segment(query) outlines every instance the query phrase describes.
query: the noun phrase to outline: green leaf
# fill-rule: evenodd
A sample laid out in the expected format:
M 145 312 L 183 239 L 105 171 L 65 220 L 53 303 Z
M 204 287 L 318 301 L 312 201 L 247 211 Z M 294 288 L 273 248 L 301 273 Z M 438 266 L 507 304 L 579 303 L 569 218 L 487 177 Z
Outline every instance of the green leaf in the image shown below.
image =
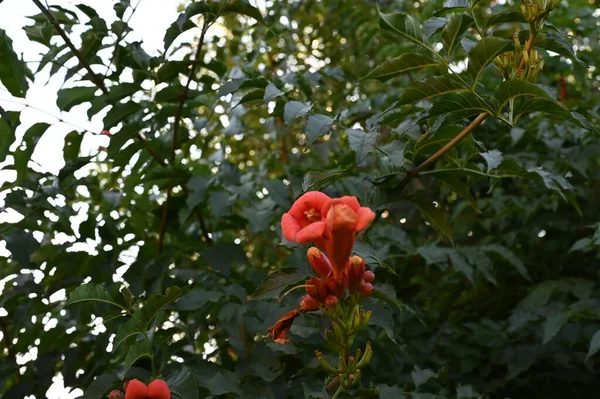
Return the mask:
M 58 91 L 57 101 L 57 105 L 61 110 L 66 111 L 70 111 L 72 107 L 80 104 L 86 102 L 91 101 L 94 97 L 97 87 L 74 87 L 72 88 L 63 89 Z
M 131 101 L 126 103 L 120 103 L 114 106 L 106 115 L 103 122 L 104 124 L 104 129 L 110 129 L 118 125 L 119 123 L 124 122 L 127 117 L 143 109 L 140 104 Z
M 502 162 L 504 158 L 502 154 L 503 153 L 496 149 L 493 150 L 481 153 L 480 154 L 485 160 L 487 164 L 487 173 L 490 173 L 491 170 L 498 168 Z
M 551 316 L 544 322 L 543 329 L 544 335 L 543 340 L 544 345 L 551 340 L 562 328 L 566 324 L 569 319 L 569 312 L 559 312 Z
M 442 32 L 442 43 L 443 43 L 447 58 L 449 57 L 456 46 L 460 41 L 469 28 L 473 25 L 474 20 L 470 15 L 462 13 L 460 14 L 455 14 L 450 17 Z
M 435 60 L 428 56 L 416 53 L 405 53 L 398 57 L 389 59 L 375 68 L 367 75 L 360 80 L 371 79 L 376 79 L 381 81 L 385 81 L 395 76 L 414 70 L 422 69 L 428 67 L 439 66 L 444 65 L 440 62 Z
M 302 183 L 303 192 L 314 191 L 318 191 L 337 180 L 345 175 L 346 170 L 341 170 L 343 171 L 327 172 L 311 171 L 305 174 Z
M 450 12 L 458 12 L 467 10 L 469 8 L 469 4 L 468 0 L 445 0 L 443 7 L 433 13 L 436 16 L 440 16 Z
M 456 389 L 456 391 L 457 399 L 477 398 L 480 397 L 475 391 L 474 393 L 473 387 L 469 385 L 463 385 L 459 384 Z
M 297 270 L 287 272 L 283 271 L 273 273 L 267 276 L 260 284 L 252 294 L 248 296 L 247 300 L 257 300 L 269 298 L 277 298 L 286 286 L 308 278 L 310 275 L 307 271 L 296 269 Z
M 0 29 L 0 61 L 0 81 L 8 90 L 13 96 L 24 98 L 29 87 L 26 77 L 31 73 L 24 62 L 19 59 L 13 49 L 12 40 L 9 38 L 4 30 Z
M 552 100 L 552 99 L 548 92 L 542 88 L 534 84 L 521 79 L 511 80 L 505 81 L 499 84 L 496 89 L 494 95 L 499 104 L 498 111 L 500 111 L 508 101 L 519 96 L 530 96 L 543 98 Z
M 356 160 L 357 164 L 361 165 L 364 161 L 369 153 L 375 152 L 375 146 L 377 139 L 379 135 L 377 132 L 369 132 L 367 133 L 362 130 L 356 129 L 347 129 L 346 131 L 351 149 L 356 153 Z
M 0 107 L 0 113 L 2 118 L 0 120 L 0 162 L 4 162 L 9 152 L 10 147 L 15 139 L 15 131 L 17 127 L 20 123 L 20 113 L 12 111 L 4 111 L 4 109 Z
M 181 367 L 177 373 L 166 380 L 172 395 L 173 394 L 183 399 L 192 398 L 198 398 L 199 394 L 199 385 L 197 380 L 195 376 L 185 367 Z
M 166 52 L 178 36 L 184 32 L 189 30 L 195 28 L 197 25 L 186 17 L 185 13 L 181 13 L 176 21 L 172 23 L 166 31 L 163 41 L 164 41 L 164 51 Z M 192 4 L 198 4 L 197 2 Z
M 484 29 L 486 31 L 493 26 L 504 23 L 527 23 L 521 11 L 511 11 L 511 12 L 501 13 L 493 13 L 487 20 L 485 24 Z
M 423 28 L 419 22 L 409 15 L 401 13 L 391 14 L 384 14 L 379 11 L 380 21 L 379 19 L 380 28 L 384 30 L 389 31 L 398 35 L 405 39 L 425 47 L 429 48 L 423 32 Z
M 562 37 L 556 34 L 552 33 L 541 33 L 536 36 L 536 39 L 534 45 L 535 48 L 539 48 L 551 51 L 557 53 L 573 60 L 577 62 L 582 66 L 586 68 L 590 67 L 578 58 L 574 49 L 571 43 Z
M 223 369 L 223 371 L 217 372 L 213 374 L 211 378 L 205 379 L 199 379 L 199 384 L 209 390 L 209 391 L 213 396 L 217 396 L 222 395 L 229 393 L 240 393 L 239 380 L 238 375 L 231 372 L 227 370 Z
M 29 128 L 25 133 L 23 137 L 23 141 L 26 145 L 26 149 L 22 150 L 20 148 L 15 151 L 14 156 L 15 162 L 15 167 L 18 172 L 24 171 L 27 167 L 29 161 L 33 152 L 38 141 L 50 126 L 49 124 L 45 123 L 36 123 Z
M 269 83 L 265 89 L 264 94 L 263 103 L 267 103 L 273 100 L 278 97 L 284 96 L 284 93 L 277 88 L 273 83 Z
M 113 386 L 116 380 L 118 382 L 118 378 L 116 374 L 103 374 L 98 376 L 90 383 L 81 399 L 97 399 L 101 397 L 104 397 Z
M 110 293 L 103 286 L 89 283 L 87 284 L 82 284 L 71 292 L 67 301 L 64 306 L 65 307 L 78 303 L 85 302 L 102 302 L 124 309 L 124 307 L 116 302 Z
M 589 358 L 596 354 L 600 348 L 600 330 L 593 335 L 593 336 L 590 342 L 588 351 L 585 362 L 586 361 L 587 362 Z
M 440 170 L 441 173 L 437 173 L 433 174 L 434 177 L 441 180 L 449 186 L 460 197 L 467 200 L 476 212 L 481 213 L 477 206 L 476 200 L 472 195 L 468 184 L 460 180 L 455 171 L 442 172 L 444 170 Z
M 443 97 L 432 106 L 426 118 L 435 118 L 443 115 L 452 114 L 459 114 L 465 117 L 484 112 L 492 114 L 493 112 L 488 105 L 481 100 L 478 96 L 471 92 L 459 92 L 449 94 Z
M 195 2 L 190 4 L 186 9 L 185 13 L 188 18 L 190 18 L 199 14 L 212 13 L 222 15 L 226 13 L 236 13 L 248 16 L 254 19 L 265 26 L 265 21 L 260 11 L 245 0 L 226 0 L 223 2 L 214 2 L 210 3 L 202 2 Z
M 462 254 L 455 250 L 452 250 L 447 253 L 452 263 L 454 270 L 463 274 L 464 274 L 471 283 L 474 284 L 474 280 L 473 276 L 474 272 L 473 267 L 470 265 Z
M 334 119 L 326 115 L 320 114 L 316 114 L 310 116 L 306 123 L 305 129 L 307 137 L 308 145 L 313 144 L 314 140 L 323 135 L 327 134 L 334 120 Z
M 128 348 L 126 356 L 119 370 L 118 375 L 120 379 L 124 378 L 128 370 L 139 360 L 143 358 L 153 358 L 152 348 L 150 341 L 146 339 L 141 340 L 136 342 Z
M 287 126 L 296 118 L 305 116 L 310 110 L 312 106 L 310 103 L 304 103 L 296 101 L 290 101 L 285 104 L 284 111 L 284 121 Z
M 445 94 L 466 91 L 470 91 L 470 89 L 466 87 L 459 81 L 445 77 L 431 76 L 424 80 L 413 83 L 405 90 L 400 99 L 398 105 L 399 106 L 430 99 Z
M 505 247 L 497 244 L 490 244 L 481 247 L 484 252 L 491 252 L 495 253 L 503 258 L 511 264 L 517 270 L 519 274 L 528 280 L 530 280 L 530 278 L 524 264 L 512 251 Z
M 506 51 L 513 43 L 512 41 L 492 36 L 488 36 L 479 41 L 469 52 L 469 60 L 468 71 L 474 79 L 474 85 L 476 84 L 481 74 L 487 65 L 491 63 L 496 57 Z
M 432 226 L 432 227 L 449 240 L 452 241 L 453 239 L 453 232 L 452 227 L 449 223 L 447 214 L 445 210 L 441 207 L 437 207 L 432 203 L 430 203 L 412 198 L 410 201 L 415 204 Z
M 394 321 L 393 314 L 384 302 L 372 298 L 369 300 L 364 302 L 364 306 L 366 310 L 370 310 L 372 313 L 370 318 L 368 324 L 376 326 L 383 328 L 387 335 L 389 339 L 397 345 L 398 344 L 395 338 L 394 329 Z
M 434 373 L 432 370 L 428 369 L 421 369 L 417 366 L 415 366 L 415 367 L 411 373 L 411 376 L 413 380 L 416 387 L 418 387 L 425 383 L 430 379 L 433 378 L 437 378 L 437 373 Z
M 217 270 L 224 275 L 228 276 L 233 265 L 245 265 L 247 262 L 247 258 L 246 253 L 241 245 L 238 245 L 232 242 L 220 242 L 202 251 L 202 256 L 204 260 L 212 269 Z
M 424 35 L 428 39 L 435 34 L 440 31 L 444 27 L 447 22 L 446 18 L 437 17 L 433 17 L 426 21 L 423 25 Z

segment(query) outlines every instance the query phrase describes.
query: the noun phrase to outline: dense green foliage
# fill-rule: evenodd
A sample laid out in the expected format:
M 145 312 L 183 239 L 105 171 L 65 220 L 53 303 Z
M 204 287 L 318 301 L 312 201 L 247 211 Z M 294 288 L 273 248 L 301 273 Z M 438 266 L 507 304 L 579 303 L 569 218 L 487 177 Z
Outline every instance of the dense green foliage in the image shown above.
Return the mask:
M 125 379 L 162 375 L 181 398 L 327 398 L 324 373 L 313 354 L 316 349 L 328 354 L 320 317 L 304 315 L 293 324 L 290 344 L 278 345 L 266 339 L 266 329 L 300 299 L 301 289 L 275 300 L 287 287 L 309 275 L 304 248 L 281 240 L 280 217 L 303 191 L 320 190 L 332 196 L 353 195 L 379 215 L 354 248 L 376 274 L 377 297 L 365 303 L 374 312 L 368 330 L 356 343 L 373 342 L 374 358 L 362 377 L 362 388 L 344 397 L 377 398 L 455 398 L 484 397 L 539 398 L 588 397 L 600 388 L 595 355 L 600 347 L 600 210 L 600 142 L 594 128 L 599 123 L 600 35 L 596 0 L 562 0 L 532 44 L 543 58 L 543 69 L 503 73 L 492 62 L 515 48 L 514 33 L 522 47 L 532 35 L 518 4 L 459 0 L 418 2 L 351 0 L 266 1 L 258 9 L 244 1 L 188 2 L 165 35 L 164 53 L 152 55 L 127 38 L 133 3 L 114 0 L 118 20 L 110 26 L 91 7 L 66 5 L 33 16 L 25 33 L 48 48 L 35 72 L 17 57 L 10 40 L 0 28 L 0 81 L 13 96 L 24 97 L 33 74 L 44 69 L 65 78 L 56 103 L 62 110 L 79 109 L 90 117 L 105 112 L 104 126 L 112 135 L 108 148 L 83 157 L 79 146 L 92 132 L 74 131 L 65 138 L 65 166 L 57 176 L 27 167 L 36 142 L 51 126 L 41 122 L 21 132 L 18 114 L 0 103 L 0 162 L 17 173 L 15 181 L 3 183 L 4 208 L 25 216 L 20 222 L 0 224 L 0 234 L 12 256 L 0 259 L 0 276 L 5 282 L 0 305 L 9 315 L 0 318 L 0 396 L 7 398 L 43 397 L 57 372 L 63 375 L 66 386 L 82 388 L 89 399 L 104 398 Z M 417 176 L 409 173 L 463 130 L 481 113 L 489 115 L 472 133 Z M 81 36 L 81 47 L 71 50 L 55 25 L 68 37 Z M 35 347 L 36 359 L 17 366 L 17 359 Z M 64 289 L 69 301 L 50 303 L 48 297 Z M 196 33 L 191 43 L 176 39 L 188 29 Z M 78 55 L 78 64 L 66 71 L 60 66 Z M 269 273 L 273 289 L 257 288 Z M 83 215 L 82 224 L 72 224 L 75 215 Z M 100 57 L 97 52 L 108 49 L 111 57 Z

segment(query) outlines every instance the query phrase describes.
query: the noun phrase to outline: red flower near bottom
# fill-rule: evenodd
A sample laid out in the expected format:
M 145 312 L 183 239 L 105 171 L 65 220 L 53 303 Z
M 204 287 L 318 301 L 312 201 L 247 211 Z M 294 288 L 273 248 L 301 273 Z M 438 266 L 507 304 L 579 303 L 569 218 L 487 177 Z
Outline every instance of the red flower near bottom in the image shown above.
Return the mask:
M 126 392 L 125 399 L 171 399 L 171 395 L 170 390 L 166 382 L 160 379 L 157 379 L 153 381 L 147 386 L 142 382 L 136 379 L 124 383 L 124 389 Z M 110 399 L 113 399 L 112 392 Z M 116 399 L 120 399 L 117 395 Z

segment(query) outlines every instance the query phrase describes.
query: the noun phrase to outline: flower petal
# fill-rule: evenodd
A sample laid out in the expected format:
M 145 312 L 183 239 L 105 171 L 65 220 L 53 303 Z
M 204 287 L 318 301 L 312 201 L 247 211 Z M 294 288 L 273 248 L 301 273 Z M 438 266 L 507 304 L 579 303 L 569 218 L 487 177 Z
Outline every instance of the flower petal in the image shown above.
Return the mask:
M 281 317 L 275 324 L 268 329 L 268 334 L 275 342 L 279 344 L 283 344 L 289 342 L 287 335 L 292 325 L 295 318 L 301 314 L 305 310 L 301 307 L 288 312 Z
M 325 231 L 326 226 L 326 222 L 316 222 L 310 224 L 296 233 L 295 240 L 300 244 L 307 243 L 305 242 L 313 241 L 317 240 L 322 237 Z
M 366 228 L 374 219 L 376 215 L 370 208 L 366 207 L 360 207 L 357 212 L 358 219 L 355 226 L 355 231 L 360 231 Z
M 297 220 L 291 215 L 289 213 L 285 213 L 282 217 L 281 226 L 283 235 L 286 240 L 291 241 L 295 241 L 296 235 L 301 229 L 301 227 Z
M 288 212 L 297 218 L 304 217 L 304 212 L 308 211 L 311 209 L 320 210 L 323 206 L 326 203 L 331 199 L 324 193 L 317 191 L 311 191 L 306 193 L 297 199 L 292 206 Z

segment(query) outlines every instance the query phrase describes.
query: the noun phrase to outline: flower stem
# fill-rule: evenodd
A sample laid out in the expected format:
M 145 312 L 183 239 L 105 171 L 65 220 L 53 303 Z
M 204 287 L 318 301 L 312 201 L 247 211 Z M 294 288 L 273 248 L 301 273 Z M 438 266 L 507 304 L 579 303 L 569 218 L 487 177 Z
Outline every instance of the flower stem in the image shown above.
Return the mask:
M 331 398 L 331 399 L 335 399 L 338 398 L 338 397 L 341 393 L 343 391 L 343 387 L 340 385 L 336 392 L 334 394 Z

